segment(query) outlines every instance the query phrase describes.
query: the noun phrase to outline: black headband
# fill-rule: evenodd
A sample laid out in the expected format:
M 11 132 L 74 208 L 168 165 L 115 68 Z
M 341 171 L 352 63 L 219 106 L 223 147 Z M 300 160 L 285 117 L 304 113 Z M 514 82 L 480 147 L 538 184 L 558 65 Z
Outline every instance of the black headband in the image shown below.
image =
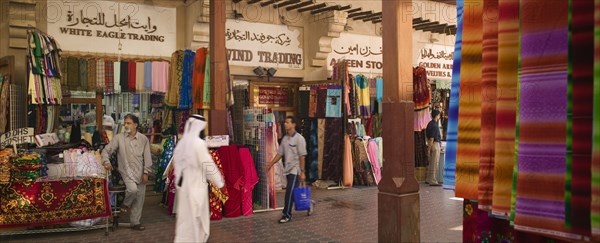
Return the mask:
M 192 115 L 191 118 L 194 118 L 202 121 L 206 121 L 204 117 L 199 115 Z

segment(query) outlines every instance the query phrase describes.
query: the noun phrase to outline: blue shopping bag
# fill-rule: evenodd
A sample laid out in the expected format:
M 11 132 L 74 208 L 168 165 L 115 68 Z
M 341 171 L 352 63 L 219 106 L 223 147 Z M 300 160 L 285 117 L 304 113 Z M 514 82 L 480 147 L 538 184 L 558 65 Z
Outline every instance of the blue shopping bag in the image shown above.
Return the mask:
M 293 189 L 293 190 L 295 209 L 297 211 L 303 211 L 310 210 L 311 206 L 311 192 L 310 187 L 300 187 Z

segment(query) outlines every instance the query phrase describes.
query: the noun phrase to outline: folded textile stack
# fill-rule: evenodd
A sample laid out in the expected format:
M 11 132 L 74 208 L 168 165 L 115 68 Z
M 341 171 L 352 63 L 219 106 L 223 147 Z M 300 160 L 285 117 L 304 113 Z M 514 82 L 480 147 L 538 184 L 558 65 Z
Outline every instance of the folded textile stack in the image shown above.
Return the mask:
M 40 155 L 37 153 L 31 152 L 33 153 L 25 153 L 19 154 L 19 156 L 13 159 L 12 162 L 11 179 L 14 181 L 35 181 L 39 178 L 41 174 L 42 162 Z
M 10 180 L 10 173 L 11 169 L 10 158 L 11 153 L 10 150 L 3 150 L 5 151 L 0 151 L 0 183 L 7 182 L 11 181 Z

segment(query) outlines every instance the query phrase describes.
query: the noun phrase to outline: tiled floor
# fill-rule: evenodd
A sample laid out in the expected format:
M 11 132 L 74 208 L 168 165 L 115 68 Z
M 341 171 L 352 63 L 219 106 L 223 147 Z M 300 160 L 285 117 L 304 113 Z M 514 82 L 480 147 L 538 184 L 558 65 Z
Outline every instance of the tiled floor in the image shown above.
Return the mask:
M 365 242 L 377 242 L 377 188 L 354 188 L 341 190 L 313 190 L 313 199 L 317 201 L 316 211 L 312 216 L 308 216 L 303 212 L 295 212 L 293 222 L 285 224 L 276 223 L 280 216 L 280 211 L 275 211 L 258 213 L 252 216 L 226 219 L 212 222 L 209 242 Z M 142 221 L 146 226 L 146 232 L 133 231 L 127 228 L 120 228 L 106 237 L 103 230 L 96 230 L 76 232 L 10 236 L 1 236 L 0 242 L 137 242 L 171 242 L 174 237 L 175 218 L 166 214 L 166 210 L 159 206 L 160 198 L 157 194 L 148 194 L 144 210 L 144 216 Z M 462 201 L 450 200 L 454 193 L 450 191 L 445 191 L 440 187 L 430 187 L 422 184 L 420 193 L 421 211 L 421 242 L 461 242 Z

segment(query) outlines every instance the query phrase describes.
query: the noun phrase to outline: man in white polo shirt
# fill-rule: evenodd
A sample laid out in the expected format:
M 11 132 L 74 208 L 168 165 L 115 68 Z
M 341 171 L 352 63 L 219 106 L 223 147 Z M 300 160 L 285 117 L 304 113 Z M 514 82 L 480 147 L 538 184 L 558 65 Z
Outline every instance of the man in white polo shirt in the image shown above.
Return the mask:
M 304 137 L 300 134 L 296 132 L 296 118 L 292 116 L 288 116 L 285 121 L 284 126 L 286 130 L 286 134 L 281 141 L 277 155 L 273 158 L 272 162 L 267 165 L 267 171 L 284 156 L 285 161 L 284 166 L 284 173 L 287 179 L 287 184 L 285 196 L 285 203 L 282 218 L 278 221 L 281 223 L 287 223 L 292 219 L 293 193 L 293 189 L 298 187 L 299 181 L 303 182 L 305 179 L 304 167 L 305 169 L 306 143 Z

